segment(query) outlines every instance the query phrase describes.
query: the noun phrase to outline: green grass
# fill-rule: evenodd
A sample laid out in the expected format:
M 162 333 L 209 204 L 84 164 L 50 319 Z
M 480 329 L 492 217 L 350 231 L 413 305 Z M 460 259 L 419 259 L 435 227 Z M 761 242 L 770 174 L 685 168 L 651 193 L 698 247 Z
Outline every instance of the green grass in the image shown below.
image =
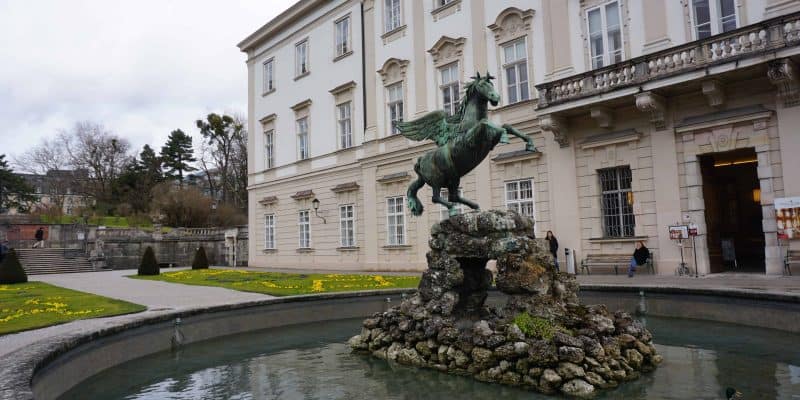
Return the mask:
M 204 270 L 185 270 L 165 273 L 155 276 L 128 276 L 135 279 L 154 280 L 193 285 L 222 287 L 235 290 L 282 296 L 334 292 L 358 291 L 365 290 L 399 288 L 416 288 L 419 283 L 419 276 L 352 275 L 348 274 L 298 274 L 222 269 L 206 269 Z
M 54 325 L 76 320 L 117 315 L 143 311 L 147 307 L 122 301 L 59 287 L 40 282 L 28 282 L 19 284 L 5 285 L 0 285 L 0 334 L 5 334 Z

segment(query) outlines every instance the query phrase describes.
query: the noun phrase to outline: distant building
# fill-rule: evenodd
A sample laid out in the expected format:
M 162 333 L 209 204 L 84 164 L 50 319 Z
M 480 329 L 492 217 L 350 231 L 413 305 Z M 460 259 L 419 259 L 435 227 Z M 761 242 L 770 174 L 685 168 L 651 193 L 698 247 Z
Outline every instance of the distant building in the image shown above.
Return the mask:
M 779 275 L 783 271 L 774 205 L 776 198 L 800 196 L 800 23 L 800 1 L 794 0 L 334 0 L 301 0 L 243 40 L 238 47 L 247 54 L 249 137 L 249 265 L 284 268 L 367 269 L 425 269 L 430 227 L 442 217 L 442 207 L 430 203 L 430 188 L 419 192 L 427 210 L 420 218 L 409 215 L 405 196 L 416 159 L 434 145 L 410 141 L 396 132 L 395 121 L 415 119 L 438 108 L 453 112 L 471 76 L 489 71 L 503 100 L 488 112 L 491 121 L 511 124 L 534 139 L 539 152 L 527 153 L 520 139 L 499 147 L 461 182 L 464 197 L 477 200 L 484 209 L 509 208 L 535 218 L 537 238 L 553 229 L 563 249 L 571 248 L 579 261 L 591 254 L 631 255 L 636 241 L 643 241 L 654 253 L 657 274 L 672 274 L 683 258 L 703 274 L 735 270 Z M 669 224 L 697 223 L 696 264 L 689 246 L 683 250 L 670 237 Z
M 49 170 L 45 175 L 20 173 L 14 174 L 23 178 L 33 189 L 33 193 L 37 199 L 30 211 L 56 206 L 61 208 L 61 212 L 65 215 L 76 215 L 80 208 L 91 207 L 94 203 L 94 199 L 86 194 L 85 187 L 89 174 L 84 170 Z M 12 215 L 20 213 L 16 209 L 10 209 L 5 212 Z

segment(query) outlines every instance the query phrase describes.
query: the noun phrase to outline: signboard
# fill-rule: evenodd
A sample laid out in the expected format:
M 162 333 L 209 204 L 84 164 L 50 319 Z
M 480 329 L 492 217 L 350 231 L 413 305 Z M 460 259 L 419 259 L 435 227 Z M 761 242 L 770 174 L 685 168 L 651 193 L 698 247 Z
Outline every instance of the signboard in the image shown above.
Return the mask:
M 699 232 L 698 225 L 694 223 L 690 223 L 688 226 L 688 235 L 691 236 L 698 236 Z
M 787 198 L 776 198 L 774 202 L 776 213 L 776 217 L 778 238 L 786 240 L 791 239 L 800 238 L 800 197 L 791 197 Z
M 689 239 L 689 233 L 688 226 L 684 225 L 675 225 L 673 226 L 669 226 L 670 239 L 674 240 L 685 239 Z

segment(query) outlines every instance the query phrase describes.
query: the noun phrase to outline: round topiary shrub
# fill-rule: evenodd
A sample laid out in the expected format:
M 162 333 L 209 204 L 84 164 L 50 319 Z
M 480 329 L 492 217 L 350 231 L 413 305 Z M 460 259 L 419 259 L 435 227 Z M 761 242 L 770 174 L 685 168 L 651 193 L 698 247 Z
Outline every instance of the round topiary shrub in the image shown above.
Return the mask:
M 204 247 L 200 246 L 195 253 L 194 258 L 192 264 L 192 270 L 201 269 L 209 269 L 209 264 L 207 256 Z
M 145 251 L 138 271 L 138 275 L 159 275 L 160 271 L 158 263 L 156 259 L 155 254 L 152 247 L 148 246 Z
M 20 263 L 14 249 L 11 249 L 5 256 L 0 266 L 0 284 L 7 284 L 24 283 L 28 281 L 27 275 Z

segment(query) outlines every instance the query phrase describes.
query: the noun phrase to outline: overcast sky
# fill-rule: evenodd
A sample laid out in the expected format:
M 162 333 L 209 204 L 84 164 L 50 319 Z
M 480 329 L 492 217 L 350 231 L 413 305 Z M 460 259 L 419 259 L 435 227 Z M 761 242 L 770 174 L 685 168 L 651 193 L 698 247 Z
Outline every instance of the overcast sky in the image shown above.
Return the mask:
M 247 77 L 244 53 L 238 52 L 237 43 L 291 5 L 295 0 L 67 0 L 0 0 L 0 154 L 16 155 L 36 144 L 44 137 L 53 137 L 59 129 L 69 128 L 77 121 L 92 120 L 129 139 L 137 152 L 146 143 L 159 150 L 171 130 L 179 128 L 199 138 L 194 121 L 210 112 L 237 111 L 245 115 L 247 107 Z

